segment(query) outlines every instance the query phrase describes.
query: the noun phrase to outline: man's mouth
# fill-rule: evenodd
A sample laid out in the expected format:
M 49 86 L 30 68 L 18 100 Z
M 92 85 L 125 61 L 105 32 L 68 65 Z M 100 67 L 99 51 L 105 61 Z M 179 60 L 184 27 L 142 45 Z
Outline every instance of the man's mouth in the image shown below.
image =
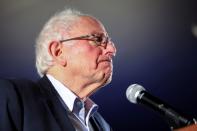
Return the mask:
M 99 60 L 98 59 L 98 63 L 105 62 L 110 62 L 111 64 L 112 60 L 111 58 L 103 58 Z
M 101 58 L 102 57 L 98 58 L 96 62 L 97 63 L 96 66 L 97 64 L 96 68 L 100 65 L 104 66 L 105 67 L 111 67 L 112 65 L 112 58 L 108 57 L 103 57 Z

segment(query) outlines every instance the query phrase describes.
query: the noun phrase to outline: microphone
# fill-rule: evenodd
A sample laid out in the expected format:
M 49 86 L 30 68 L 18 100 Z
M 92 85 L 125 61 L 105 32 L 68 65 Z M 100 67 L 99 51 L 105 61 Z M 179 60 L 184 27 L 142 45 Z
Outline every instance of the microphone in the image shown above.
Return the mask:
M 143 86 L 136 84 L 132 84 L 127 88 L 126 93 L 127 99 L 132 103 L 136 103 L 141 104 L 147 106 L 155 111 L 160 113 L 167 121 L 171 128 L 172 129 L 176 129 L 182 127 L 187 126 L 191 124 L 196 123 L 196 120 L 194 119 L 187 118 L 181 114 L 179 113 L 169 105 L 165 103 L 157 98 L 148 93 Z

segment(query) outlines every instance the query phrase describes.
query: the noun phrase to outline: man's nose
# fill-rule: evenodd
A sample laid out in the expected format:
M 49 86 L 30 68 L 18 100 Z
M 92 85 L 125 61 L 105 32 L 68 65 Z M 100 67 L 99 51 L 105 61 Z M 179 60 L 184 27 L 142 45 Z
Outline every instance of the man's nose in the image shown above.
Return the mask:
M 111 40 L 108 44 L 107 42 L 106 48 L 104 50 L 104 54 L 110 54 L 112 57 L 116 55 L 116 51 L 117 51 L 115 46 L 113 42 Z

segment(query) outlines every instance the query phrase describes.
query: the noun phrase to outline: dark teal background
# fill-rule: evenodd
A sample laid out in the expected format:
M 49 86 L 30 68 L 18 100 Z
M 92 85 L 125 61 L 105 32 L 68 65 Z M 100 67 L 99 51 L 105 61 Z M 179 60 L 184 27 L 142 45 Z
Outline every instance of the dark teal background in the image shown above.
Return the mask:
M 196 94 L 197 90 L 197 10 L 197 4 L 196 0 L 0 0 L 0 77 L 25 78 L 35 80 L 39 78 L 36 72 L 35 66 L 34 47 L 35 40 L 44 23 L 57 11 L 63 9 L 65 6 L 75 8 L 85 13 L 92 14 L 102 21 L 109 33 L 117 48 L 117 54 L 114 60 L 114 69 L 113 82 L 92 96 L 95 102 L 100 106 L 99 110 L 104 115 L 106 119 L 112 126 L 115 131 L 143 131 L 147 130 L 154 131 L 166 131 L 170 130 L 165 121 L 156 113 L 142 106 L 129 103 L 125 96 L 125 91 L 130 84 L 137 83 L 142 85 L 152 94 L 172 105 L 185 114 L 190 115 L 197 118 L 197 98 Z

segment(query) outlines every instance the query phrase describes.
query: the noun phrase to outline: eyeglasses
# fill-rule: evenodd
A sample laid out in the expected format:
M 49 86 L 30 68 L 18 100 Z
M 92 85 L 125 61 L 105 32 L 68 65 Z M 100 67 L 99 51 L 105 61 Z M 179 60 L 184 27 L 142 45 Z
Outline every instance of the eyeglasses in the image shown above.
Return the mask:
M 69 41 L 74 40 L 87 40 L 94 41 L 97 46 L 101 46 L 106 47 L 106 46 L 110 41 L 111 43 L 111 38 L 108 38 L 110 37 L 103 35 L 105 34 L 90 34 L 92 35 L 87 35 L 76 37 L 71 38 L 64 40 L 60 40 L 60 43 Z

